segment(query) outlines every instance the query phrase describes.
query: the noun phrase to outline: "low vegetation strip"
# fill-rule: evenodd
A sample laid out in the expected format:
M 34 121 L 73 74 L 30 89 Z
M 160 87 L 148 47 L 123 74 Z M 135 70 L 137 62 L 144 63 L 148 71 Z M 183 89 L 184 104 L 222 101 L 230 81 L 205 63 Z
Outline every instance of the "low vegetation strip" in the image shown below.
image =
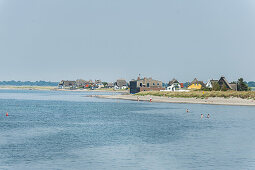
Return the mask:
M 53 90 L 57 89 L 57 86 L 0 86 L 0 89 L 14 89 L 29 90 Z
M 202 98 L 217 97 L 228 98 L 235 97 L 245 99 L 254 99 L 255 101 L 255 91 L 199 91 L 181 92 L 175 92 L 157 91 L 143 91 L 145 92 L 140 92 L 135 95 L 144 96 L 148 95 L 155 96 L 174 97 L 179 98 L 177 97 L 186 98 L 199 98 L 204 99 Z

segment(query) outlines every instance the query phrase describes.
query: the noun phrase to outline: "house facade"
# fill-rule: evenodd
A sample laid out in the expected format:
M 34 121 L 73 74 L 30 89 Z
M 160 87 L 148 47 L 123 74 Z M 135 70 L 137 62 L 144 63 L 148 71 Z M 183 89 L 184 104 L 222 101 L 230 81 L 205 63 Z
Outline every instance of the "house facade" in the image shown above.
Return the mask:
M 188 87 L 188 89 L 196 90 L 203 89 L 201 88 L 206 86 L 205 85 L 202 81 L 198 81 L 197 78 L 195 78 Z
M 76 81 L 73 81 L 63 80 L 58 84 L 58 88 L 62 89 L 65 88 L 76 88 Z
M 222 89 L 224 85 L 228 90 L 235 90 L 236 92 L 237 88 L 237 84 L 235 83 L 229 83 L 226 79 L 226 78 L 222 76 L 218 82 L 218 84 L 219 84 L 221 89 Z
M 86 82 L 85 80 L 81 79 L 77 79 L 76 82 L 76 86 L 79 88 L 85 88 Z
M 101 80 L 95 80 L 94 87 L 95 88 L 99 88 L 99 89 L 104 87 L 104 86 Z
M 166 89 L 162 87 L 162 82 L 157 80 L 153 80 L 152 78 L 148 78 L 144 77 L 142 80 L 139 76 L 137 80 L 134 80 L 130 81 L 130 93 L 132 94 L 137 93 L 143 91 L 158 91 Z
M 106 86 L 106 88 L 114 88 L 114 83 L 112 82 L 108 82 Z
M 217 81 L 219 80 L 212 80 L 214 79 L 210 80 L 206 83 L 206 87 L 212 89 L 214 84 L 219 82 Z
M 122 79 L 118 79 L 115 83 L 114 85 L 114 89 L 117 89 L 115 90 L 120 89 L 127 89 L 128 88 L 126 80 Z
M 207 88 L 211 88 L 212 89 L 215 84 L 218 84 L 220 89 L 222 89 L 224 87 L 228 90 L 235 90 L 236 92 L 237 88 L 237 83 L 229 83 L 225 77 L 223 76 L 218 80 L 211 80 L 207 82 L 206 86 Z
M 173 80 L 169 81 L 167 89 L 167 91 L 174 91 L 182 89 L 181 88 L 181 84 L 175 79 L 171 79 Z

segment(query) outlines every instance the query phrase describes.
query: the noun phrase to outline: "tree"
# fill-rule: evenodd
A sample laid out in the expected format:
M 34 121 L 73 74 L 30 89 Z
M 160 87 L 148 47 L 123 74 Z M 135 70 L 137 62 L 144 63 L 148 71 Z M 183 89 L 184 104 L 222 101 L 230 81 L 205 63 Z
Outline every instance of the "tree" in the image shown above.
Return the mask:
M 239 78 L 238 80 L 238 84 L 237 88 L 238 86 L 238 91 L 248 91 L 249 90 L 248 86 L 243 80 L 243 78 Z
M 212 90 L 215 91 L 220 91 L 220 89 L 221 89 L 219 84 L 216 82 L 215 81 L 212 85 Z
M 101 83 L 105 86 L 104 87 L 108 85 L 108 83 L 107 82 L 103 82 Z

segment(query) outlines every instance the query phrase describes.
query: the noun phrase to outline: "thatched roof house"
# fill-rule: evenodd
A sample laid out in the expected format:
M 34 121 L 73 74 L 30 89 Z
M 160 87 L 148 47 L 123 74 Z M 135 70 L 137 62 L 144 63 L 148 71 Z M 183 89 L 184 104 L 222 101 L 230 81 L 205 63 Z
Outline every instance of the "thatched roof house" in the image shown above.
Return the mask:
M 174 78 L 170 81 L 169 81 L 168 85 L 170 86 L 174 84 L 180 84 L 179 81 L 178 81 Z
M 63 80 L 59 83 L 58 87 L 61 88 L 69 87 L 70 88 L 75 88 L 76 86 L 76 81 L 73 81 Z
M 127 87 L 127 83 L 126 80 L 122 79 L 118 79 L 115 84 L 116 86 L 120 88 L 125 87 Z
M 190 84 L 188 87 L 188 89 L 201 89 L 202 87 L 206 87 L 206 85 L 202 82 L 204 81 L 198 81 L 198 80 L 196 77 Z

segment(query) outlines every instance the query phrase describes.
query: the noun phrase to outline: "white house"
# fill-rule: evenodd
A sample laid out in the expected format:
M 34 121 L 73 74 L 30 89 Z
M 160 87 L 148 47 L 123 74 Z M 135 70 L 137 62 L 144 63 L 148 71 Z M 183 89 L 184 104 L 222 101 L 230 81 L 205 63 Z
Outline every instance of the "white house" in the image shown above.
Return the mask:
M 122 79 L 120 79 L 116 81 L 114 87 L 115 90 L 120 89 L 127 89 L 128 88 L 126 80 Z
M 167 91 L 176 91 L 181 89 L 181 86 L 179 82 L 175 79 L 171 80 L 168 84 Z
M 206 83 L 206 87 L 209 88 L 213 88 L 213 84 L 218 82 L 218 80 L 212 80 L 214 79 L 210 80 Z

